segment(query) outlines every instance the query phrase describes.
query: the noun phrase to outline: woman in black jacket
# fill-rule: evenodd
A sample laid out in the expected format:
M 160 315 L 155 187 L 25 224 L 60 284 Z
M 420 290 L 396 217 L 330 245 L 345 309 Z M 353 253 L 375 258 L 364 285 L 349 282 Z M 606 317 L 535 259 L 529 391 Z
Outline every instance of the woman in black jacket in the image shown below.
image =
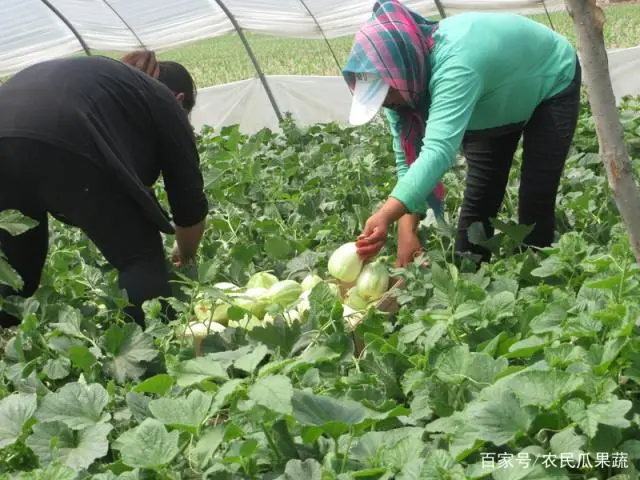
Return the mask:
M 194 135 L 188 116 L 194 106 L 196 93 L 193 79 L 182 65 L 171 62 L 156 62 L 152 54 L 138 52 L 119 61 L 103 57 L 69 58 L 43 62 L 22 70 L 0 88 L 0 210 L 15 209 L 38 221 L 38 226 L 16 237 L 0 230 L 0 249 L 25 282 L 19 293 L 5 285 L 0 285 L 0 299 L 11 295 L 32 296 L 39 284 L 48 249 L 48 213 L 83 230 L 119 273 L 119 286 L 127 292 L 132 307 L 125 310 L 140 324 L 145 324 L 141 304 L 148 299 L 171 296 L 161 232 L 176 235 L 175 262 L 187 262 L 195 257 L 204 229 L 208 208 Z M 161 208 L 151 188 L 162 173 L 173 219 Z M 0 310 L 0 327 L 18 324 L 20 319 Z

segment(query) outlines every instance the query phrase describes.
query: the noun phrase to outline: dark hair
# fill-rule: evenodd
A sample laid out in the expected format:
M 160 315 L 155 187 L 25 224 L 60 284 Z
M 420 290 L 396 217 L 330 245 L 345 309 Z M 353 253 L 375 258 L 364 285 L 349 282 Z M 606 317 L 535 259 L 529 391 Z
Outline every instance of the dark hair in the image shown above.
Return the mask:
M 158 80 L 161 82 L 176 94 L 180 93 L 184 93 L 183 107 L 190 113 L 195 105 L 197 92 L 194 80 L 186 68 L 179 63 L 171 61 L 158 61 L 159 69 L 159 73 Z

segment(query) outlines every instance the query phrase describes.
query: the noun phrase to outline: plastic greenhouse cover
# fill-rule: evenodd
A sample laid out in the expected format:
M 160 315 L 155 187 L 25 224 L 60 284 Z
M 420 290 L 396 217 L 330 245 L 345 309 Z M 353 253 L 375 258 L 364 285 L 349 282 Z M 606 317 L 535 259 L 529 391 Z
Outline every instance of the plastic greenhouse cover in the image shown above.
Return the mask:
M 259 33 L 302 38 L 321 38 L 323 34 L 329 38 L 352 34 L 370 15 L 375 0 L 0 0 L 0 76 L 9 75 L 35 62 L 84 51 L 78 35 L 90 50 L 126 51 L 142 46 L 152 49 L 161 50 L 235 31 L 232 22 L 220 7 L 218 1 L 224 4 L 243 30 Z M 443 0 L 441 4 L 447 12 L 452 14 L 467 10 L 503 10 L 527 14 L 545 11 L 541 0 Z M 405 0 L 407 6 L 423 14 L 432 16 L 439 14 L 434 0 Z M 564 9 L 563 0 L 546 0 L 546 7 L 550 10 Z
M 0 0 L 0 76 L 6 76 L 39 61 L 82 52 L 82 42 L 91 50 L 126 51 L 141 47 L 162 50 L 235 31 L 233 24 L 218 3 L 223 4 L 243 30 L 259 33 L 304 38 L 330 38 L 353 34 L 370 15 L 375 0 Z M 261 81 L 255 77 L 237 82 L 201 89 L 191 119 L 197 129 L 206 124 L 217 128 L 238 123 L 242 131 L 249 133 L 266 127 L 278 130 L 278 120 Z M 304 125 L 328 122 L 346 123 L 351 99 L 351 95 L 342 78 L 335 76 L 285 76 L 267 76 L 267 82 L 282 113 L 290 112 L 298 123 Z M 441 0 L 440 5 L 448 15 L 469 11 L 508 11 L 525 14 L 565 10 L 564 0 L 489 0 Z M 636 71 L 640 71 L 640 47 L 609 51 L 609 66 L 616 98 L 640 92 Z M 436 0 L 404 0 L 407 6 L 427 16 L 438 15 Z

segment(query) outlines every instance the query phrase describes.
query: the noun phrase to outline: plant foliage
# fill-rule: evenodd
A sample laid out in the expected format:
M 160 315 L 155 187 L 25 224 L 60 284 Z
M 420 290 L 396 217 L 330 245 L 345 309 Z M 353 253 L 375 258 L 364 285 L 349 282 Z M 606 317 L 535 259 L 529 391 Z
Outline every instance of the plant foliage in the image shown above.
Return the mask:
M 448 217 L 438 225 L 428 216 L 420 230 L 430 268 L 411 265 L 394 273 L 407 281 L 398 299 L 401 309 L 395 317 L 371 310 L 356 329 L 367 348 L 356 356 L 351 335 L 342 318 L 342 308 L 323 283 L 312 290 L 309 309 L 298 323 L 276 322 L 248 330 L 229 328 L 202 341 L 203 356 L 194 357 L 193 346 L 176 334 L 188 323 L 196 296 L 220 280 L 243 285 L 254 272 L 271 269 L 278 277 L 300 279 L 312 270 L 326 278 L 326 264 L 333 249 L 357 236 L 367 217 L 387 196 L 395 182 L 390 136 L 382 124 L 356 130 L 329 125 L 301 129 L 287 121 L 282 134 L 265 131 L 246 137 L 233 128 L 201 132 L 199 144 L 211 213 L 197 268 L 174 271 L 176 322 L 164 323 L 158 301 L 146 303 L 147 329 L 125 323 L 120 312 L 127 299 L 117 287 L 116 274 L 81 232 L 52 223 L 50 255 L 40 288 L 32 299 L 3 299 L 2 307 L 19 313 L 24 320 L 18 328 L 6 333 L 0 374 L 0 478 L 73 480 L 160 479 L 270 480 L 425 479 L 634 479 L 640 455 L 640 343 L 637 324 L 640 314 L 640 277 L 601 165 L 593 122 L 585 107 L 559 191 L 557 244 L 541 251 L 521 251 L 517 248 L 527 229 L 517 226 L 518 156 L 494 238 L 485 240 L 477 228 L 472 235 L 495 251 L 494 260 L 478 270 L 453 259 L 453 233 L 464 186 L 464 161 L 446 175 Z M 640 140 L 640 107 L 629 98 L 621 112 L 632 157 Z M 0 226 L 19 235 L 33 224 L 12 212 L 1 212 Z M 0 280 L 16 283 L 15 273 L 0 256 Z M 393 238 L 382 254 L 395 255 Z

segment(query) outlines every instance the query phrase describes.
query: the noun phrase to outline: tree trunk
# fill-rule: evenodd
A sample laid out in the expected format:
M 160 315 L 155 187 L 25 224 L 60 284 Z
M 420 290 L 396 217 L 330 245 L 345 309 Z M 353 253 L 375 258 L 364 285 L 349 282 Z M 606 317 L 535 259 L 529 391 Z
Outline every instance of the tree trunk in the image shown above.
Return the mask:
M 635 182 L 627 148 L 624 139 L 624 131 L 621 123 L 611 82 L 608 65 L 608 59 L 602 31 L 605 19 L 602 9 L 596 5 L 595 0 L 564 0 L 575 25 L 578 49 L 581 55 L 581 61 L 584 73 L 585 83 L 595 122 L 601 158 L 605 167 L 613 196 L 627 229 L 636 261 L 640 264 L 640 193 Z

